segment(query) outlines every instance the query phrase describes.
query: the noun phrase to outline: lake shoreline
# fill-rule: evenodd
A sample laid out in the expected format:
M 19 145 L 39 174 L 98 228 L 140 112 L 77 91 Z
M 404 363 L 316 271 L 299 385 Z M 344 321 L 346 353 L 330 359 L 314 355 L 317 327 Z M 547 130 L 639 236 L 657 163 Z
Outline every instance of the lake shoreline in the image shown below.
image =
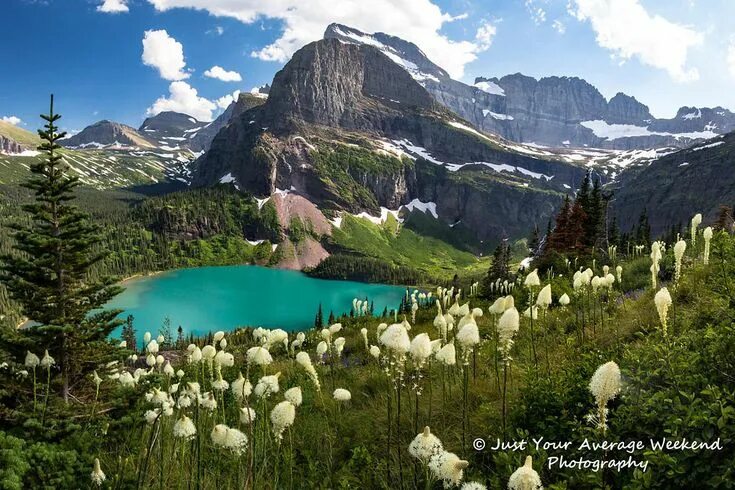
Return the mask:
M 156 276 L 168 271 L 162 270 L 150 272 L 142 273 L 137 273 L 126 277 L 119 281 L 118 284 L 123 285 L 129 282 L 140 279 Z M 172 270 L 177 270 L 175 269 L 169 269 Z

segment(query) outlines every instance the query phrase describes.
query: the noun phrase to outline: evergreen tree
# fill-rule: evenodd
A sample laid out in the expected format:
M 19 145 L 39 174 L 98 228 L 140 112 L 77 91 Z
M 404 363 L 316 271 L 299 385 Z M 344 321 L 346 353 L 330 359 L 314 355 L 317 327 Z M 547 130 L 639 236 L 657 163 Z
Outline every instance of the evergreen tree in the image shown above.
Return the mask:
M 319 305 L 317 313 L 315 319 L 315 327 L 320 329 L 324 326 L 322 305 L 320 302 Z
M 29 225 L 17 224 L 12 226 L 16 253 L 2 257 L 1 278 L 12 298 L 20 304 L 24 314 L 39 325 L 22 331 L 4 332 L 3 341 L 10 351 L 18 352 L 30 348 L 37 352 L 47 348 L 60 365 L 62 373 L 62 392 L 67 402 L 72 376 L 82 375 L 108 352 L 111 346 L 106 340 L 109 334 L 121 322 L 114 320 L 119 311 L 102 310 L 90 315 L 91 311 L 99 309 L 122 290 L 111 277 L 89 277 L 90 268 L 104 259 L 107 253 L 101 247 L 102 234 L 86 215 L 70 203 L 75 199 L 74 191 L 78 184 L 78 177 L 72 176 L 59 151 L 58 141 L 66 135 L 58 132 L 57 121 L 62 117 L 54 112 L 52 94 L 49 114 L 40 116 L 46 123 L 38 133 L 43 142 L 39 148 L 46 155 L 30 168 L 31 176 L 23 185 L 34 192 L 34 201 L 22 207 L 30 216 Z
M 165 316 L 160 331 L 159 329 L 159 334 L 164 336 L 164 341 L 161 347 L 166 349 L 171 347 L 173 341 L 171 327 L 171 321 L 169 316 Z
M 510 251 L 510 247 L 507 242 L 506 238 L 495 248 L 491 265 L 481 285 L 482 293 L 485 297 L 491 297 L 491 284 L 495 283 L 497 279 L 504 280 L 510 278 L 510 262 L 511 256 Z
M 328 319 L 328 324 L 331 325 L 335 323 L 335 317 L 333 311 L 330 310 L 330 313 Z
M 723 230 L 730 231 L 732 227 L 733 223 L 733 209 L 725 205 L 721 205 L 719 209 L 718 216 L 714 226 L 718 230 Z
M 571 202 L 569 196 L 567 195 L 560 210 L 555 219 L 556 223 L 554 228 L 548 235 L 546 241 L 545 252 L 562 252 L 566 251 L 570 248 L 569 237 L 569 222 L 571 210 Z
M 176 344 L 177 348 L 183 348 L 184 346 L 184 340 L 183 329 L 181 325 L 179 325 L 177 329 L 177 340 Z
M 620 247 L 620 230 L 617 221 L 617 217 L 613 216 L 611 224 L 609 228 L 608 235 L 608 244 L 611 246 L 616 246 Z
M 127 348 L 137 352 L 137 341 L 136 334 L 134 326 L 134 315 L 127 315 L 123 325 L 122 333 L 121 338 L 126 342 Z
M 587 210 L 589 208 L 590 198 L 591 172 L 592 171 L 588 170 L 582 182 L 575 198 L 575 202 L 579 202 L 583 210 Z
M 588 218 L 584 221 L 584 243 L 587 247 L 594 248 L 599 246 L 604 223 L 604 199 L 602 193 L 601 182 L 599 178 L 594 178 L 592 188 L 586 203 L 580 198 L 580 203 Z
M 534 224 L 534 227 L 531 235 L 529 239 L 529 243 L 528 248 L 531 256 L 536 256 L 539 251 L 540 240 L 538 224 Z
M 651 242 L 651 230 L 650 225 L 648 220 L 647 211 L 644 207 L 639 217 L 638 224 L 635 230 L 635 234 L 634 238 L 637 245 L 649 245 Z

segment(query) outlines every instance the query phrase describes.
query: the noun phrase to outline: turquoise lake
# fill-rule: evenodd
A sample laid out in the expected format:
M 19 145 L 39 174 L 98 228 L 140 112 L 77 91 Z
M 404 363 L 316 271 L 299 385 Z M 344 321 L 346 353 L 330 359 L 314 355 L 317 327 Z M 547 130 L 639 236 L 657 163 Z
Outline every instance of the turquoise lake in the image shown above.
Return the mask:
M 123 309 L 120 319 L 132 314 L 139 339 L 148 330 L 155 336 L 167 316 L 171 322 L 171 330 L 174 336 L 180 324 L 185 334 L 201 335 L 210 331 L 229 330 L 242 326 L 261 326 L 269 328 L 282 328 L 288 331 L 303 330 L 312 327 L 317 310 L 321 302 L 325 323 L 331 310 L 336 316 L 351 311 L 353 298 L 366 299 L 374 303 L 374 311 L 379 315 L 386 306 L 389 310 L 398 308 L 405 291 L 404 287 L 311 278 L 300 272 L 253 266 L 224 266 L 174 270 L 151 276 L 133 279 L 124 283 L 125 291 L 108 303 L 107 308 Z M 119 337 L 119 330 L 112 335 Z

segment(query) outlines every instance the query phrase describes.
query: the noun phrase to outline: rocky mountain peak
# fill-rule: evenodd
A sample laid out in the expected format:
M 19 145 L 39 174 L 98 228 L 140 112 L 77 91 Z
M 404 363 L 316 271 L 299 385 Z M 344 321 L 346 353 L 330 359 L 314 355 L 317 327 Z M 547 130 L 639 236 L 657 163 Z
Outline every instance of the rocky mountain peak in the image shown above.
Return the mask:
M 85 128 L 80 132 L 62 141 L 63 145 L 69 147 L 77 147 L 82 148 L 87 147 L 98 148 L 110 146 L 122 146 L 151 147 L 156 146 L 154 142 L 131 127 L 126 125 L 108 120 L 101 120 Z
M 431 61 L 418 46 L 398 37 L 383 33 L 368 34 L 345 25 L 334 23 L 328 26 L 324 35 L 324 39 L 337 39 L 345 43 L 363 45 L 369 45 L 375 47 L 411 74 L 413 78 L 420 82 L 432 80 L 437 82 L 450 79 L 449 73 Z
M 619 92 L 607 103 L 607 114 L 605 119 L 608 123 L 615 124 L 630 124 L 632 123 L 644 125 L 648 122 L 653 119 L 648 107 L 640 102 L 634 97 Z
M 430 108 L 434 106 L 433 98 L 404 70 L 375 47 L 367 45 L 346 44 L 335 38 L 331 38 L 309 44 L 295 53 L 292 59 L 276 74 L 267 101 L 263 107 L 263 113 L 268 126 L 274 129 L 286 127 L 294 120 L 298 120 L 327 126 L 357 129 L 364 129 L 372 126 L 380 113 L 400 105 L 407 107 Z

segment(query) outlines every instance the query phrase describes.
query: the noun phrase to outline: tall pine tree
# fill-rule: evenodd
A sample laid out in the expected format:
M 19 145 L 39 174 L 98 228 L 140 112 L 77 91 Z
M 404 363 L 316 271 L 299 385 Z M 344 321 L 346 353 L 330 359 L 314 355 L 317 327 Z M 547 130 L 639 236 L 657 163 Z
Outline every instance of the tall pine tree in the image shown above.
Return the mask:
M 37 148 L 46 155 L 30 167 L 31 175 L 23 185 L 34 192 L 34 200 L 22 207 L 29 215 L 29 225 L 17 224 L 12 227 L 16 253 L 2 257 L 1 277 L 9 293 L 21 306 L 25 315 L 38 325 L 26 329 L 3 332 L 2 339 L 6 347 L 19 355 L 27 348 L 42 353 L 46 347 L 60 364 L 62 375 L 62 393 L 67 401 L 71 378 L 83 374 L 111 348 L 106 336 L 120 323 L 114 319 L 119 312 L 99 309 L 121 290 L 112 278 L 106 277 L 92 279 L 89 273 L 92 266 L 104 259 L 106 254 L 100 245 L 102 234 L 86 215 L 70 203 L 75 199 L 74 191 L 78 184 L 78 177 L 72 176 L 59 151 L 61 147 L 56 143 L 66 135 L 58 132 L 57 121 L 62 117 L 54 112 L 52 94 L 49 115 L 40 115 L 45 122 L 44 129 L 37 131 L 43 143 Z

